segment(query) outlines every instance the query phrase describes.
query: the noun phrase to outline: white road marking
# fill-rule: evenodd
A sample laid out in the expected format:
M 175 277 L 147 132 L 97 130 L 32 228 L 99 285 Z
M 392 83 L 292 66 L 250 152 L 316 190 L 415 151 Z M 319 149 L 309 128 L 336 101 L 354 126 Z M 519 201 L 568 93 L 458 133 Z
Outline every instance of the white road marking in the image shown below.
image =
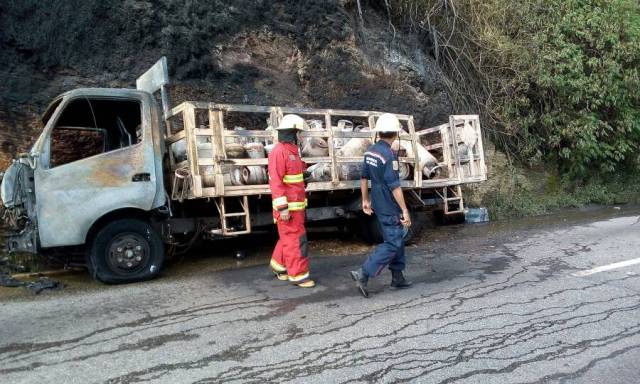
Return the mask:
M 626 261 L 620 262 L 598 267 L 591 269 L 578 272 L 571 274 L 572 276 L 579 277 L 583 277 L 602 272 L 621 268 L 633 265 L 640 264 L 640 257 L 635 259 L 628 260 Z

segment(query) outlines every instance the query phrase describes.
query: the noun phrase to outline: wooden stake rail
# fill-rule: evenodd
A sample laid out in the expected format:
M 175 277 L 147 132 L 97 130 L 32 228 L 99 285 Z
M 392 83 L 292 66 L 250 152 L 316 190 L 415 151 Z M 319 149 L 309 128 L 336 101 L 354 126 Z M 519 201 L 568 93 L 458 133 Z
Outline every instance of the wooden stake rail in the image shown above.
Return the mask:
M 226 152 L 225 143 L 245 138 L 277 143 L 277 131 L 260 129 L 231 130 L 225 123 L 225 118 L 231 114 L 256 114 L 269 115 L 263 126 L 276 127 L 284 115 L 291 113 L 302 115 L 306 119 L 316 118 L 323 121 L 325 131 L 305 131 L 302 137 L 319 137 L 327 139 L 329 156 L 303 159 L 307 164 L 330 163 L 331 181 L 307 183 L 307 191 L 312 192 L 359 188 L 359 180 L 340 180 L 338 169 L 339 165 L 362 162 L 362 157 L 341 157 L 336 154 L 334 139 L 375 138 L 375 132 L 344 132 L 335 130 L 337 120 L 346 119 L 358 121 L 366 126 L 374 127 L 376 118 L 384 112 L 301 108 L 222 104 L 201 102 L 185 102 L 171 110 L 167 120 L 172 128 L 183 126 L 165 139 L 168 146 L 185 139 L 187 160 L 178 163 L 170 154 L 171 174 L 177 169 L 187 169 L 191 175 L 191 184 L 186 199 L 270 194 L 268 185 L 225 185 L 225 175 L 231 166 L 266 166 L 267 158 L 230 158 Z M 480 138 L 480 128 L 478 116 L 470 115 L 451 116 L 448 124 L 421 130 L 415 128 L 412 115 L 396 114 L 408 133 L 401 134 L 400 139 L 402 143 L 409 141 L 415 157 L 400 157 L 399 162 L 413 165 L 413 180 L 402 181 L 403 188 L 416 189 L 426 189 L 441 188 L 486 180 L 486 171 L 481 139 L 472 147 L 465 147 L 465 154 L 458 153 L 460 144 L 469 134 L 469 124 Z M 423 171 L 414 165 L 419 164 L 418 145 L 423 145 L 427 150 L 441 152 L 438 160 L 440 167 L 446 170 L 446 177 L 431 180 L 423 179 Z M 211 143 L 212 156 L 204 157 L 199 154 L 198 143 Z M 208 185 L 202 184 L 209 179 Z M 211 176 L 214 181 L 211 186 Z

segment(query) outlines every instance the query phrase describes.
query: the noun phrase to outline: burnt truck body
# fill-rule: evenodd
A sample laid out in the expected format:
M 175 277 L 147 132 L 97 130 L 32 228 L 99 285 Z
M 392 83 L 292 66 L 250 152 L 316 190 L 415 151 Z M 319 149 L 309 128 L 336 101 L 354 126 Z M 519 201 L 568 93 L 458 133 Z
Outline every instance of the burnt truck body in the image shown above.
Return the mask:
M 161 269 L 166 253 L 200 238 L 211 239 L 249 234 L 258 228 L 273 226 L 266 167 L 269 148 L 277 141 L 275 128 L 284 114 L 295 113 L 304 117 L 312 128 L 304 133 L 302 155 L 312 171 L 306 187 L 309 197 L 307 216 L 309 222 L 332 222 L 345 226 L 357 219 L 364 234 L 376 236 L 376 222 L 360 214 L 359 173 L 363 149 L 376 139 L 370 129 L 381 112 L 222 104 L 207 102 L 185 102 L 172 109 L 169 104 L 166 59 L 162 59 L 137 80 L 137 89 L 76 89 L 60 95 L 49 106 L 43 116 L 44 129 L 29 153 L 20 155 L 5 172 L 1 187 L 3 218 L 10 231 L 7 241 L 8 251 L 37 253 L 62 247 L 80 247 L 85 250 L 88 269 L 97 280 L 109 283 L 130 282 L 153 278 Z M 416 129 L 412 116 L 397 114 L 405 130 L 399 137 L 401 183 L 413 212 L 435 206 L 446 215 L 460 214 L 464 208 L 460 185 L 487 180 L 478 116 L 451 116 L 448 123 L 432 128 Z

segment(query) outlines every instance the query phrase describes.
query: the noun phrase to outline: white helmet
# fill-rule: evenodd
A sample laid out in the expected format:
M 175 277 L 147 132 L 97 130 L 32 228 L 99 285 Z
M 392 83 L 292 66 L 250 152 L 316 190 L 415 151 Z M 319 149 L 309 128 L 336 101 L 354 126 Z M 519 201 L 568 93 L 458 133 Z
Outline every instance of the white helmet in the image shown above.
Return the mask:
M 303 131 L 305 130 L 305 122 L 303 118 L 297 115 L 293 114 L 288 114 L 283 117 L 277 129 L 278 130 L 295 129 Z
M 400 122 L 397 117 L 393 114 L 389 113 L 385 113 L 380 115 L 377 120 L 375 126 L 374 132 L 401 132 L 402 130 Z

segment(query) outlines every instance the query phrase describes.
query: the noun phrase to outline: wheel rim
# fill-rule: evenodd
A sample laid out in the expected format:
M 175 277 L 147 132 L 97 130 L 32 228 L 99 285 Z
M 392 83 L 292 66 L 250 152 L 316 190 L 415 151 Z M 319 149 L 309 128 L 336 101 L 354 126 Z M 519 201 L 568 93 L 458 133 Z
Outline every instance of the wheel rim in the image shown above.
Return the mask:
M 150 256 L 150 249 L 148 241 L 141 235 L 134 233 L 124 233 L 114 237 L 109 244 L 107 251 L 107 262 L 111 270 L 124 274 L 129 274 L 138 272 L 147 264 Z

